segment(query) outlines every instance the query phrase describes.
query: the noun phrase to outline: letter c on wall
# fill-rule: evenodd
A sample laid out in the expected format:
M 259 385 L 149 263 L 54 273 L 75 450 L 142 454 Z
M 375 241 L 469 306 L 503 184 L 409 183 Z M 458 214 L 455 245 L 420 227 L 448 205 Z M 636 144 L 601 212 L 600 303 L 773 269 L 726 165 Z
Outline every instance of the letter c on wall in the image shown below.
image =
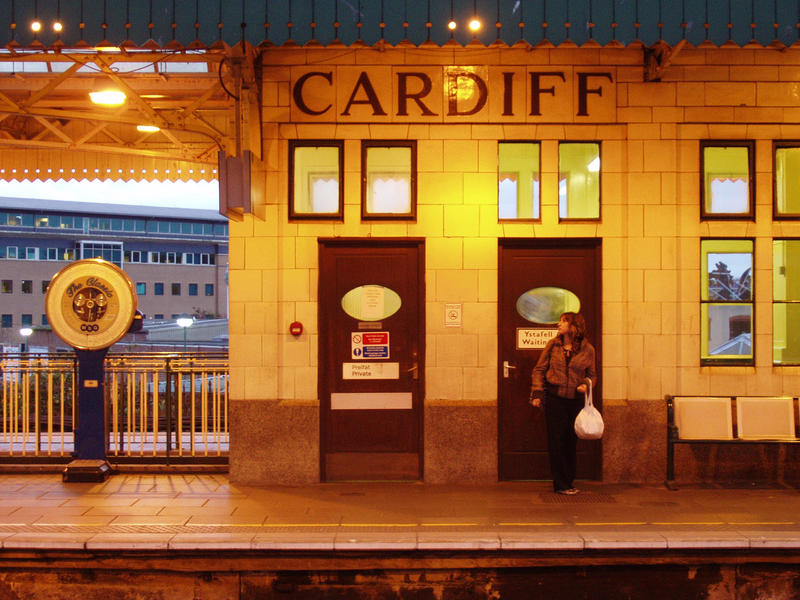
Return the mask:
M 301 76 L 295 83 L 293 90 L 293 98 L 296 105 L 302 112 L 311 115 L 320 115 L 326 112 L 331 108 L 331 104 L 320 110 L 314 110 L 307 105 L 303 97 L 303 87 L 307 80 L 313 77 L 321 77 L 327 80 L 329 84 L 332 84 L 332 72 L 310 72 Z

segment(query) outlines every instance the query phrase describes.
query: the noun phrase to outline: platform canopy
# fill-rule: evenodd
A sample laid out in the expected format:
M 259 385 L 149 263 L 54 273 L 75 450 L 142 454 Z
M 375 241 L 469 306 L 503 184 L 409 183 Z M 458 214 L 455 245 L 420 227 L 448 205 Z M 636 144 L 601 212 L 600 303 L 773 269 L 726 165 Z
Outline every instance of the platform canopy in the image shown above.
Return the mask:
M 179 50 L 233 46 L 244 39 L 253 45 L 295 43 L 343 44 L 408 43 L 415 45 L 477 42 L 482 45 L 548 42 L 557 45 L 564 43 L 630 44 L 634 43 L 675 45 L 684 39 L 695 46 L 706 41 L 715 45 L 756 43 L 765 46 L 776 42 L 788 46 L 797 42 L 800 7 L 795 0 L 35 0 L 4 0 L 0 9 L 0 45 L 15 48 L 46 48 L 99 46 L 107 43 L 135 48 Z M 473 33 L 467 25 L 474 18 L 480 20 L 481 27 Z M 35 20 L 42 24 L 39 33 L 30 30 Z M 59 33 L 52 30 L 56 20 L 64 25 Z M 449 21 L 455 22 L 455 30 L 448 29 Z

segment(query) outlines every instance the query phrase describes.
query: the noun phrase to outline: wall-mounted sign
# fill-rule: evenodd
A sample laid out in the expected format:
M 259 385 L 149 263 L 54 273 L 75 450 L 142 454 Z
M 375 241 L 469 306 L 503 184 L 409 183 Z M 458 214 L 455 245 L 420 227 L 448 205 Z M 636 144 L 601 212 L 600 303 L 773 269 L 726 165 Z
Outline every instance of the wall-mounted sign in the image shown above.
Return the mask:
M 540 349 L 545 347 L 549 341 L 557 335 L 557 328 L 517 328 L 517 349 Z
M 445 326 L 450 327 L 461 327 L 463 323 L 462 320 L 462 304 L 458 303 L 459 304 L 445 304 Z
M 343 363 L 343 379 L 347 380 L 366 379 L 399 379 L 399 363 L 395 362 L 389 363 L 377 363 L 362 362 L 358 363 Z
M 532 65 L 459 65 L 340 66 L 304 65 L 291 68 L 290 81 L 291 95 L 290 120 L 296 122 L 512 122 L 523 123 L 616 122 L 616 70 L 612 68 Z M 264 78 L 281 78 L 286 67 L 280 66 L 273 71 L 265 69 Z
M 75 348 L 83 350 L 95 350 L 109 347 L 124 336 L 129 330 L 137 308 L 137 299 L 132 282 L 120 268 L 105 260 L 94 258 L 74 262 L 61 269 L 53 278 L 48 287 L 45 299 L 46 314 L 54 332 L 66 343 Z
M 351 333 L 351 358 L 365 360 L 373 360 L 388 359 L 390 356 L 389 341 L 389 332 L 385 331 L 368 332 L 360 331 Z
M 413 408 L 413 398 L 411 392 L 382 392 L 378 393 L 331 393 L 331 410 L 337 410 L 409 410 Z

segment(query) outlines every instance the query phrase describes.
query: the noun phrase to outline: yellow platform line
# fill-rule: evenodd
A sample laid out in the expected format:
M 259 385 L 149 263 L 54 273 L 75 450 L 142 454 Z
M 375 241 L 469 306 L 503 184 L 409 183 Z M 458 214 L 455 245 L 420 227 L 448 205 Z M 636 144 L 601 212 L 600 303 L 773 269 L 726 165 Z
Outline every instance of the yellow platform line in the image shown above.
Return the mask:
M 339 527 L 339 523 L 293 523 L 289 524 L 285 523 L 270 523 L 248 524 L 220 523 L 187 523 L 186 526 L 191 527 L 263 527 L 295 527 L 299 528 L 316 527 Z
M 398 528 L 417 527 L 420 525 L 417 523 L 343 523 L 339 526 L 344 527 L 383 527 Z
M 566 526 L 568 523 L 560 522 L 499 522 L 496 526 Z
M 647 522 L 576 522 L 575 525 L 578 526 L 636 526 L 647 525 Z
M 185 524 L 185 526 L 190 527 L 243 527 L 241 528 L 250 527 L 265 527 L 266 525 L 259 523 L 194 523 L 190 522 Z M 155 523 L 151 525 L 159 525 Z M 138 523 L 135 525 L 139 525 Z
M 785 522 L 771 522 L 769 521 L 757 522 L 731 522 L 728 524 L 735 525 L 797 525 L 796 522 L 783 521 Z
M 692 525 L 690 526 L 701 525 L 715 525 L 713 526 L 730 524 L 723 521 L 717 521 L 715 522 L 650 522 L 651 525 L 673 526 Z
M 476 523 L 421 523 L 420 526 L 425 527 L 476 527 L 480 524 Z

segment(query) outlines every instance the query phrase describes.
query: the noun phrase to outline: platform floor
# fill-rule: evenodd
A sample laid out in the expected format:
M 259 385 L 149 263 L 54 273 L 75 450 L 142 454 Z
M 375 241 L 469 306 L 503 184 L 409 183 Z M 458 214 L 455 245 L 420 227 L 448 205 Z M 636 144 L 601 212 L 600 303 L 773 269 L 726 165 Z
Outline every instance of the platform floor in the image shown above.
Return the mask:
M 417 550 L 550 550 L 583 552 L 590 549 L 651 551 L 688 550 L 800 549 L 800 493 L 796 488 L 724 488 L 719 486 L 685 487 L 673 492 L 661 486 L 582 483 L 579 496 L 553 495 L 547 482 L 501 483 L 482 486 L 444 486 L 392 483 L 358 483 L 258 488 L 232 484 L 224 474 L 181 475 L 117 474 L 102 483 L 63 483 L 56 474 L 0 475 L 0 542 L 2 549 L 199 551 L 220 550 L 400 551 Z

